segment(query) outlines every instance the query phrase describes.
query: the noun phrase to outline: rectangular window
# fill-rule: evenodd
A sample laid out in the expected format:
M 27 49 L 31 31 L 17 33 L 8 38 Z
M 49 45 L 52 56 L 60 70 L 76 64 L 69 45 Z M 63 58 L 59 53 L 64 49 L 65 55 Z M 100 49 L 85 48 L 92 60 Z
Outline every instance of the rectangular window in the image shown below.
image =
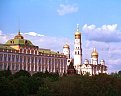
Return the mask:
M 4 55 L 0 54 L 0 61 L 2 61 L 3 56 Z

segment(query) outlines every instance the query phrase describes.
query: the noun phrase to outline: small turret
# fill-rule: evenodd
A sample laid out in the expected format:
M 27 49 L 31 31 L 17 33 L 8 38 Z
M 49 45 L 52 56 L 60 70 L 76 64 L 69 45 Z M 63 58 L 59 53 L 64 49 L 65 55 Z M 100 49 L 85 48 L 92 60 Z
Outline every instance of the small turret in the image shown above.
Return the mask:
M 85 59 L 84 64 L 89 64 L 89 60 Z
M 63 47 L 63 54 L 67 56 L 68 59 L 70 59 L 70 46 L 67 44 L 66 43 Z
M 105 61 L 102 59 L 100 62 L 101 65 L 105 65 Z
M 98 63 L 98 51 L 97 53 L 96 48 L 94 48 L 92 53 L 91 54 L 91 64 L 97 65 Z

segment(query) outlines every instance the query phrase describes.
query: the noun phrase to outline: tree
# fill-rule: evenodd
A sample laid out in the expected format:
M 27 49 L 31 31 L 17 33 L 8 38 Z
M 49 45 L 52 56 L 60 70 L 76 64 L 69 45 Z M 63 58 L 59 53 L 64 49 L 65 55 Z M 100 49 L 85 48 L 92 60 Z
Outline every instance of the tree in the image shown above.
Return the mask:
M 11 82 L 11 83 L 14 87 L 15 88 L 14 93 L 15 91 L 16 96 L 27 96 L 28 94 L 28 81 L 29 83 L 28 77 L 22 76 L 17 78 L 16 78 L 12 81 Z
M 39 72 L 35 73 L 31 76 L 34 77 L 45 78 L 46 77 L 45 73 Z
M 15 88 L 8 79 L 4 77 L 0 77 L 0 96 L 16 96 L 15 91 L 14 92 Z
M 8 77 L 12 75 L 11 71 L 9 70 L 3 70 L 5 71 L 0 71 L 0 77 Z
M 29 72 L 24 70 L 19 70 L 21 71 L 16 72 L 14 75 L 15 78 L 17 78 L 21 76 L 31 77 L 29 76 L 31 76 Z
M 47 85 L 43 85 L 42 87 L 39 87 L 39 89 L 37 93 L 37 96 L 54 96 L 50 90 Z
M 38 77 L 30 77 L 29 80 L 28 84 L 29 94 L 37 94 L 37 91 L 39 90 L 39 86 L 40 88 L 44 83 L 43 79 Z

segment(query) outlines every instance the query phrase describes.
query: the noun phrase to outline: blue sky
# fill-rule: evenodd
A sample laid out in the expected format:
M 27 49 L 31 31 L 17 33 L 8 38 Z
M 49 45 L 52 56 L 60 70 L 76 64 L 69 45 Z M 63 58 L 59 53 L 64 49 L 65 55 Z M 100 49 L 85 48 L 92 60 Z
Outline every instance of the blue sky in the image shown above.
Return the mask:
M 19 29 L 20 29 L 25 38 L 31 40 L 34 44 L 44 48 L 49 48 L 53 50 L 57 50 L 62 51 L 62 49 L 63 45 L 67 42 L 71 46 L 71 50 L 72 56 L 73 58 L 74 31 L 75 33 L 76 29 L 76 24 L 80 24 L 80 30 L 82 33 L 83 60 L 87 58 L 90 59 L 90 55 L 92 51 L 93 48 L 96 47 L 100 55 L 99 60 L 104 59 L 105 59 L 106 63 L 108 66 L 108 71 L 111 72 L 115 72 L 121 70 L 121 51 L 120 53 L 121 47 L 121 9 L 121 0 L 0 0 L 0 43 L 4 43 L 9 39 L 14 37 L 17 33 Z

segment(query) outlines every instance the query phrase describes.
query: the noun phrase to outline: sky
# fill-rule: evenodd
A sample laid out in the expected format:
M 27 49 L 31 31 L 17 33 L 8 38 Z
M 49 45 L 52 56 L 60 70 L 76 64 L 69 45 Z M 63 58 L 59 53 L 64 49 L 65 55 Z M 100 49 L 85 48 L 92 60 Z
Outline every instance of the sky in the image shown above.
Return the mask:
M 83 62 L 85 58 L 90 60 L 93 48 L 96 48 L 99 54 L 99 60 L 104 59 L 108 68 L 108 73 L 114 72 L 118 72 L 121 68 L 121 9 L 121 0 L 0 0 L 0 43 L 4 43 L 8 40 L 14 38 L 15 34 L 16 36 L 19 30 L 20 30 L 25 39 L 31 40 L 34 45 L 38 45 L 41 48 L 45 48 L 53 50 L 62 52 L 63 48 L 63 45 L 67 43 L 70 45 L 71 51 L 71 55 L 73 58 L 74 42 L 74 34 L 76 31 L 76 27 L 78 23 L 79 25 L 80 31 L 82 35 L 82 40 Z

